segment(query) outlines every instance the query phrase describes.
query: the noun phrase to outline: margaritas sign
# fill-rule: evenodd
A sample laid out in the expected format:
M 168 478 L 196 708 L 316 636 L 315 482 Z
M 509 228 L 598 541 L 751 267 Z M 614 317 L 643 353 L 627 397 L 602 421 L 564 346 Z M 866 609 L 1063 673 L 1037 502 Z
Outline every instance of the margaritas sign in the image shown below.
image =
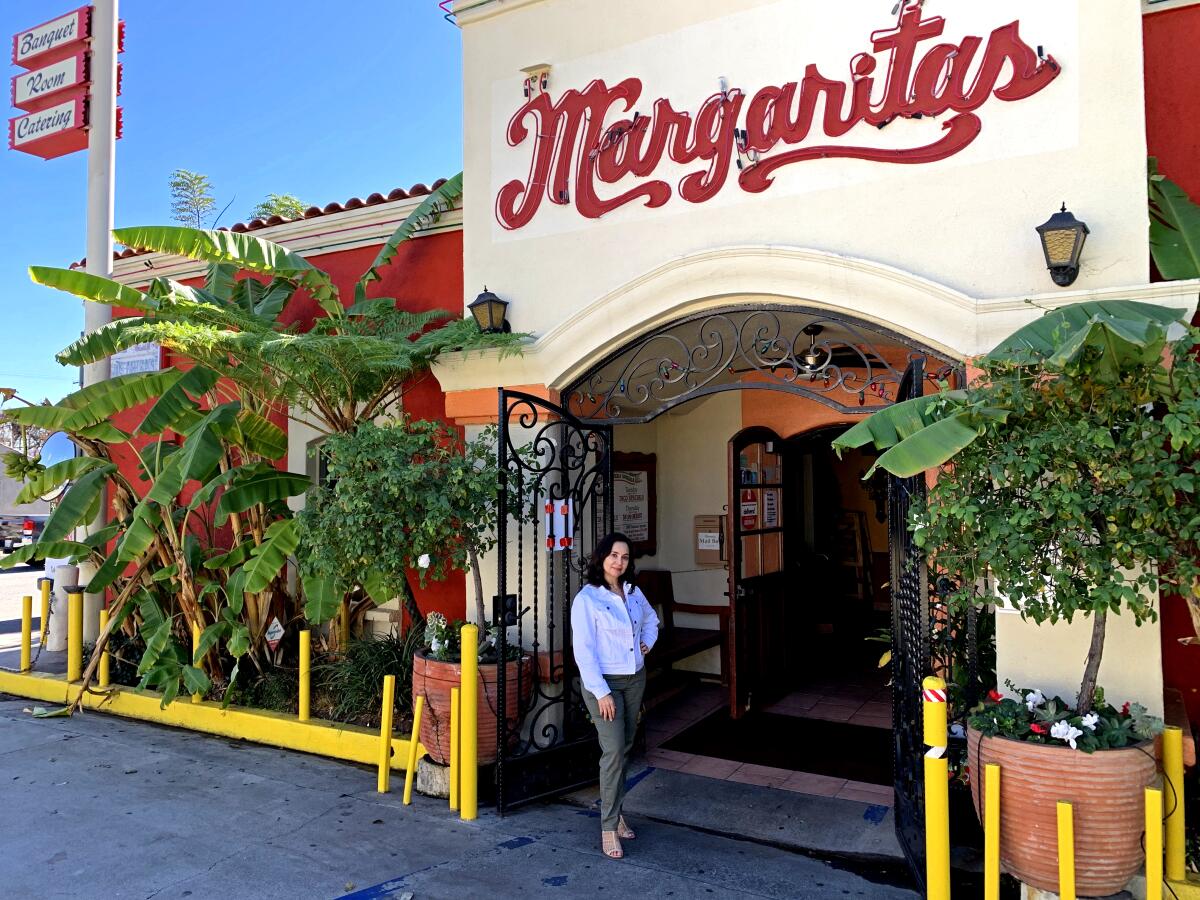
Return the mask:
M 527 177 L 503 184 L 495 198 L 495 218 L 504 229 L 519 229 L 533 220 L 544 197 L 559 205 L 573 204 L 581 215 L 594 219 L 634 201 L 653 209 L 665 205 L 675 192 L 689 203 L 703 203 L 719 193 L 736 165 L 738 186 L 750 194 L 767 190 L 779 168 L 799 162 L 838 157 L 899 164 L 924 164 L 947 158 L 967 148 L 984 129 L 978 110 L 990 100 L 1019 101 L 1038 93 L 1059 75 L 1060 65 L 1021 39 L 1018 20 L 994 29 L 988 37 L 967 36 L 958 42 L 929 43 L 946 29 L 944 17 L 923 17 L 920 0 L 904 0 L 896 26 L 871 34 L 872 51 L 859 53 L 850 60 L 848 80 L 826 78 L 813 63 L 806 66 L 802 80 L 762 87 L 751 96 L 735 86 L 710 96 L 695 112 L 678 111 L 667 97 L 652 101 L 649 115 L 634 111 L 642 98 L 642 81 L 631 76 L 611 86 L 598 78 L 581 90 L 567 90 L 555 101 L 548 92 L 533 93 L 508 122 L 506 137 L 511 148 L 528 144 L 531 158 Z M 863 124 L 881 128 L 894 120 L 947 115 L 937 139 L 911 147 L 884 146 L 866 130 L 858 143 L 834 142 Z M 673 185 L 654 173 L 666 162 L 696 166 Z

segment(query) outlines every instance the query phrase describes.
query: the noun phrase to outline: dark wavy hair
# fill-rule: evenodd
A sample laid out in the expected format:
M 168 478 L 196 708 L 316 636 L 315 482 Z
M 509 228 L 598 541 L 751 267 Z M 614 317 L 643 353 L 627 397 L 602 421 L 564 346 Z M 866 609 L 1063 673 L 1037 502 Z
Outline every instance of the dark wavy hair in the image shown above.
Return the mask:
M 633 543 L 627 536 L 618 532 L 614 532 L 605 536 L 598 542 L 589 558 L 585 576 L 587 583 L 596 586 L 602 586 L 606 584 L 603 568 L 603 563 L 612 550 L 614 545 L 619 542 L 625 543 L 630 551 L 630 562 L 621 580 L 632 585 L 636 585 L 636 569 L 633 558 Z

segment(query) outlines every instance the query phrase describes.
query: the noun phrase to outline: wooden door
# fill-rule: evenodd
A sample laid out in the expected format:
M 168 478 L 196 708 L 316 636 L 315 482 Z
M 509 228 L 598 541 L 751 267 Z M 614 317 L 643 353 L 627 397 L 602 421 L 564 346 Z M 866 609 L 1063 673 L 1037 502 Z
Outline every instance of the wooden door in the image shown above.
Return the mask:
M 730 516 L 731 520 L 729 654 L 730 710 L 732 718 L 739 718 L 751 708 L 759 708 L 782 692 L 786 685 L 788 636 L 786 598 L 784 522 L 784 443 L 769 429 L 757 427 L 740 432 L 729 444 Z

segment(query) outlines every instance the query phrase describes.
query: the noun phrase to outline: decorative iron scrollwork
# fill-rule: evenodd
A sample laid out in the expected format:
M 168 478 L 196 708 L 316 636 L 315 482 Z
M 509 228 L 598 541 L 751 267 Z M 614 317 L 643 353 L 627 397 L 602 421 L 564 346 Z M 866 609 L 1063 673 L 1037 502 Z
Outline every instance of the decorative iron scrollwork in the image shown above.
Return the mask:
M 806 395 L 843 412 L 865 413 L 882 401 L 894 401 L 904 366 L 913 355 L 911 342 L 880 328 L 818 311 L 793 307 L 720 310 L 686 318 L 639 338 L 616 353 L 566 391 L 571 412 L 581 420 L 617 423 L 644 422 L 682 402 L 726 390 L 771 388 Z M 898 348 L 906 357 L 898 369 L 879 348 L 886 342 L 894 357 Z

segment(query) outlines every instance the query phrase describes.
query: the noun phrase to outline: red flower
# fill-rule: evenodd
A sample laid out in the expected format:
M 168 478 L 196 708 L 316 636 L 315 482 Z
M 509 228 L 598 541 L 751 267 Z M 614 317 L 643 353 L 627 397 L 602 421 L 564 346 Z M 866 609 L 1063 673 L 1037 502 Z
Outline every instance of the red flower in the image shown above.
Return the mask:
M 1124 716 L 1130 716 L 1130 702 L 1126 701 L 1123 705 L 1121 712 Z
M 1033 732 L 1037 734 L 1047 734 L 1049 730 L 1048 726 L 1043 723 L 1038 723 L 1031 723 L 1030 727 Z
M 1003 700 L 1003 694 L 994 689 L 988 691 L 987 697 L 994 702 L 998 703 Z

